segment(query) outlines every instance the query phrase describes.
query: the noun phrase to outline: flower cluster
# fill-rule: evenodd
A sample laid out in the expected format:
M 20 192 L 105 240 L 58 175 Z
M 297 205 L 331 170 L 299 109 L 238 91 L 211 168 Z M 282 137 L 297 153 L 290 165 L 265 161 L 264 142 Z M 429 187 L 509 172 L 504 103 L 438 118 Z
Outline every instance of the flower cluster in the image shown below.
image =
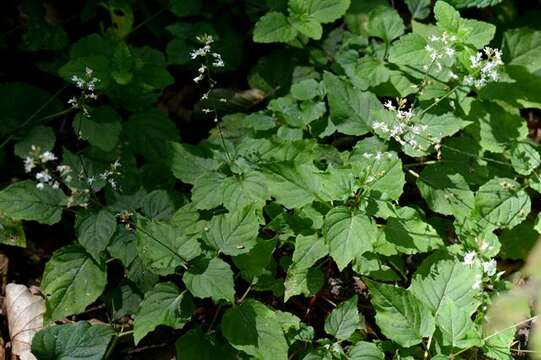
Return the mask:
M 425 47 L 425 49 L 429 54 L 432 61 L 430 65 L 424 65 L 424 70 L 428 71 L 432 65 L 435 65 L 440 73 L 443 69 L 443 66 L 441 62 L 445 59 L 452 59 L 455 54 L 455 50 L 453 46 L 457 39 L 455 35 L 450 36 L 447 32 L 443 32 L 441 36 L 433 35 L 430 37 L 429 41 Z
M 121 173 L 119 169 L 121 165 L 119 160 L 117 160 L 110 165 L 109 169 L 95 176 L 89 176 L 86 180 L 89 186 L 93 186 L 93 185 L 98 179 L 110 184 L 113 190 L 117 190 L 118 185 L 115 179 L 115 177 L 120 175 Z
M 502 52 L 498 49 L 494 49 L 489 47 L 485 47 L 482 52 L 478 52 L 477 54 L 470 57 L 471 68 L 475 71 L 472 75 L 468 75 L 464 77 L 464 85 L 470 86 L 474 86 L 477 88 L 481 88 L 491 81 L 497 81 L 499 78 L 498 67 L 503 65 L 502 56 Z M 487 57 L 483 60 L 483 53 Z
M 397 99 L 397 107 L 390 100 L 385 103 L 384 106 L 387 110 L 395 114 L 395 123 L 391 126 L 383 122 L 373 122 L 372 127 L 375 131 L 379 131 L 389 136 L 402 145 L 408 144 L 415 149 L 419 149 L 420 147 L 415 137 L 427 130 L 427 125 L 412 124 L 412 119 L 414 115 L 413 108 L 406 109 L 407 107 L 407 99 Z
M 36 186 L 39 190 L 43 190 L 47 184 L 48 185 L 57 190 L 60 186 L 60 179 L 67 183 L 71 182 L 72 178 L 70 174 L 71 172 L 71 167 L 67 165 L 59 165 L 54 169 L 46 167 L 49 163 L 58 160 L 57 156 L 52 151 L 47 151 L 41 152 L 40 148 L 35 145 L 31 145 L 31 151 L 23 160 L 26 173 L 29 173 L 36 168 L 40 170 L 35 174 L 35 179 L 37 182 Z
M 464 256 L 464 265 L 473 265 L 479 263 L 483 271 L 486 275 L 490 277 L 495 275 L 497 270 L 497 263 L 495 259 L 491 259 L 486 261 L 481 260 L 478 255 L 475 251 L 468 251 Z M 480 289 L 482 284 L 482 274 L 477 274 L 475 280 L 475 281 L 472 287 L 475 289 Z
M 81 95 L 78 97 L 73 97 L 68 100 L 68 104 L 72 106 L 72 108 L 81 110 L 85 116 L 89 116 L 90 114 L 87 104 L 88 101 L 97 99 L 97 94 L 96 96 L 95 89 L 96 85 L 100 80 L 94 76 L 94 71 L 90 68 L 86 66 L 85 73 L 81 76 L 73 75 L 71 79 L 74 84 L 81 90 Z
M 225 65 L 220 54 L 215 52 L 212 52 L 211 45 L 214 41 L 213 36 L 204 34 L 206 35 L 197 36 L 197 40 L 203 45 L 201 48 L 194 50 L 190 53 L 191 59 L 194 60 L 200 57 L 204 58 L 209 64 L 208 58 L 211 57 L 212 61 L 209 65 L 201 65 L 198 70 L 199 75 L 193 79 L 196 84 L 203 80 L 208 72 L 208 66 L 211 66 L 216 68 L 223 67 Z

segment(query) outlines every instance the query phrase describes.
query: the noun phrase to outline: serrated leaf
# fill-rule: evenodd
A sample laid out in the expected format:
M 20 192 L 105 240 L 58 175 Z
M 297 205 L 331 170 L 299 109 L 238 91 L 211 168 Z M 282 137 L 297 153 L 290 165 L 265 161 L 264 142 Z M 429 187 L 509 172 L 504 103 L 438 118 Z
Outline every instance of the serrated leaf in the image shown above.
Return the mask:
M 506 64 L 523 66 L 527 68 L 529 72 L 534 73 L 541 69 L 541 32 L 526 28 L 507 30 L 504 34 L 503 44 L 504 50 L 504 60 Z
M 92 110 L 91 116 L 87 116 L 80 112 L 77 114 L 73 123 L 73 128 L 76 135 L 93 145 L 104 151 L 110 151 L 114 148 L 118 141 L 122 126 L 120 117 L 110 106 L 102 106 Z
M 143 219 L 139 219 L 136 232 L 137 238 L 137 250 L 145 266 L 154 273 L 161 275 L 165 275 L 174 273 L 177 267 L 184 265 L 189 261 L 197 257 L 201 252 L 200 246 L 197 240 L 188 238 L 183 234 L 181 229 L 166 223 Z
M 476 298 L 480 291 L 474 288 L 476 274 L 480 274 L 479 269 L 462 263 L 455 259 L 444 259 L 438 260 L 437 256 L 434 260 L 428 258 L 417 271 L 414 276 L 409 291 L 424 303 L 433 314 L 438 313 L 443 305 L 446 298 L 452 301 L 469 315 L 473 313 L 479 304 Z
M 285 289 L 284 294 L 284 301 L 288 301 L 289 298 L 301 294 L 305 295 L 307 297 L 314 295 L 321 289 L 325 282 L 325 276 L 319 268 L 313 267 L 306 269 L 298 269 L 293 265 L 288 268 L 287 276 L 284 285 Z
M 430 13 L 430 9 L 431 1 L 429 0 L 406 0 L 405 2 L 412 16 L 412 18 L 417 19 L 425 19 Z
M 471 211 L 474 205 L 474 195 L 463 176 L 457 173 L 443 164 L 435 164 L 425 167 L 417 181 L 417 186 L 426 202 L 433 211 L 446 215 L 451 215 L 462 218 L 467 216 Z
M 238 209 L 234 212 L 215 216 L 210 221 L 208 226 L 209 230 L 204 238 L 207 244 L 213 248 L 225 254 L 234 256 L 248 252 L 255 246 L 257 236 L 259 229 L 259 223 L 253 206 L 249 205 L 244 208 Z
M 325 320 L 325 332 L 339 340 L 347 340 L 360 325 L 360 316 L 357 307 L 357 295 L 356 295 L 337 306 Z
M 177 178 L 186 183 L 193 184 L 201 176 L 207 173 L 217 170 L 219 166 L 219 162 L 211 158 L 211 155 L 200 148 L 189 144 L 171 143 L 172 152 L 171 167 L 173 173 Z
M 95 260 L 99 261 L 101 256 L 101 252 L 105 250 L 109 244 L 109 242 L 115 231 L 117 223 L 114 215 L 107 209 L 103 209 L 99 211 L 94 211 L 80 212 L 77 214 L 75 228 L 78 241 Z
M 378 37 L 382 39 L 387 43 L 389 43 L 396 38 L 404 34 L 405 28 L 403 20 L 395 9 L 388 7 L 382 6 L 372 10 L 369 14 L 369 21 L 367 27 L 368 35 Z
M 531 145 L 526 143 L 517 143 L 512 143 L 509 153 L 509 157 L 514 168 L 516 172 L 522 175 L 528 175 L 537 168 L 541 165 L 541 157 L 537 149 Z
M 263 304 L 253 299 L 248 299 L 239 305 L 228 309 L 223 316 L 222 323 L 222 331 L 224 336 L 233 347 L 257 359 L 274 360 L 286 360 L 288 356 L 288 346 L 280 323 L 275 313 Z
M 284 14 L 277 12 L 269 12 L 259 19 L 254 28 L 253 35 L 253 41 L 257 43 L 287 42 L 291 41 L 297 36 L 297 31 L 289 23 L 287 18 Z
M 362 135 L 370 131 L 372 120 L 370 116 L 371 112 L 377 109 L 381 109 L 382 105 L 375 95 L 369 92 L 360 92 L 344 80 L 328 72 L 325 72 L 324 79 L 328 95 L 329 109 L 333 123 L 338 131 L 347 135 Z
M 142 338 L 152 331 L 159 325 L 163 325 L 171 327 L 175 329 L 180 329 L 191 319 L 193 308 L 193 304 L 190 296 L 179 289 L 173 282 L 163 282 L 158 284 L 152 289 L 146 293 L 138 311 L 135 315 L 134 328 L 134 341 L 136 346 Z
M 33 220 L 43 224 L 51 225 L 60 221 L 63 209 L 66 203 L 66 196 L 61 190 L 53 188 L 47 185 L 41 190 L 37 189 L 34 182 L 27 180 L 15 183 L 5 188 L 0 191 L 0 210 L 9 217 L 15 220 Z
M 212 334 L 205 334 L 200 328 L 196 328 L 190 330 L 178 339 L 176 343 L 176 355 L 180 359 L 214 360 L 218 357 L 224 360 L 233 360 L 237 359 L 234 349 L 224 342 L 223 338 L 215 336 Z
M 183 281 L 188 289 L 195 297 L 204 298 L 211 298 L 216 302 L 222 299 L 232 303 L 234 299 L 235 292 L 234 288 L 233 273 L 229 265 L 222 260 L 218 258 L 209 259 L 201 258 L 190 265 L 190 266 L 183 276 Z
M 41 153 L 52 150 L 56 139 L 55 134 L 52 128 L 44 126 L 37 126 L 29 130 L 25 136 L 19 141 L 15 144 L 14 149 L 14 153 L 18 156 L 22 158 L 26 157 L 31 151 L 33 146 L 38 147 Z
M 360 341 L 354 345 L 349 349 L 348 356 L 349 360 L 384 360 L 385 356 L 383 352 L 376 345 L 376 344 L 364 341 Z
M 169 195 L 166 191 L 162 190 L 156 190 L 147 194 L 144 198 L 142 204 L 142 210 L 146 217 L 152 220 L 161 220 L 165 221 L 170 219 L 175 211 L 175 207 Z
M 377 283 L 370 280 L 364 279 L 363 281 L 367 284 L 372 298 L 372 302 L 376 310 L 376 322 L 385 336 L 402 346 L 409 347 L 421 343 L 424 337 L 432 335 L 435 329 L 434 319 L 428 308 L 409 292 L 402 288 Z
M 335 21 L 343 15 L 350 6 L 350 0 L 313 0 L 308 2 L 301 0 L 289 0 L 288 4 L 292 12 L 306 16 L 314 19 L 321 23 L 329 23 Z
M 246 281 L 252 282 L 257 277 L 265 273 L 272 259 L 272 255 L 276 246 L 276 239 L 265 240 L 258 237 L 256 244 L 249 252 L 233 257 L 233 261 L 236 267 L 239 269 L 242 276 Z
M 32 341 L 32 352 L 39 360 L 69 360 L 73 359 L 90 360 L 102 360 L 112 338 L 115 333 L 110 326 L 102 325 L 91 325 L 85 321 L 80 321 L 70 324 L 56 325 L 44 329 L 38 332 L 34 337 Z
M 255 208 L 262 208 L 265 203 L 270 197 L 268 188 L 265 177 L 261 172 L 255 171 L 249 171 L 242 174 L 226 178 L 223 183 L 223 204 L 229 211 L 233 211 L 236 209 L 243 208 L 248 205 L 253 204 Z
M 292 259 L 292 266 L 299 270 L 302 269 L 308 269 L 318 260 L 327 255 L 329 251 L 328 247 L 323 238 L 320 238 L 316 235 L 306 236 L 298 235 L 295 241 L 295 248 Z
M 480 346 L 482 343 L 480 336 L 476 331 L 478 330 L 473 322 L 470 318 L 470 314 L 464 309 L 459 306 L 452 300 L 445 297 L 436 315 L 436 325 L 441 332 L 443 341 L 443 345 L 455 348 L 467 348 L 475 346 Z M 474 336 L 468 338 L 469 333 L 473 333 Z
M 57 250 L 46 264 L 41 285 L 42 291 L 46 297 L 46 311 L 45 318 L 52 321 L 64 319 L 66 316 L 79 313 L 85 310 L 87 306 L 96 300 L 98 296 L 102 293 L 107 283 L 106 273 L 103 265 L 97 264 L 85 250 L 80 245 L 70 245 Z
M 372 249 L 373 244 L 376 238 L 377 229 L 375 225 L 368 216 L 360 214 L 356 214 L 346 207 L 341 206 L 334 208 L 326 214 L 323 232 L 326 241 L 329 247 L 329 253 L 336 263 L 340 271 L 344 269 L 354 258 Z
M 528 194 L 522 189 L 521 185 L 512 179 L 500 178 L 494 178 L 480 187 L 475 196 L 475 206 L 472 212 L 472 220 L 477 221 L 476 225 L 480 228 L 492 227 L 493 228 L 511 228 L 519 224 L 524 220 L 530 212 L 531 204 Z

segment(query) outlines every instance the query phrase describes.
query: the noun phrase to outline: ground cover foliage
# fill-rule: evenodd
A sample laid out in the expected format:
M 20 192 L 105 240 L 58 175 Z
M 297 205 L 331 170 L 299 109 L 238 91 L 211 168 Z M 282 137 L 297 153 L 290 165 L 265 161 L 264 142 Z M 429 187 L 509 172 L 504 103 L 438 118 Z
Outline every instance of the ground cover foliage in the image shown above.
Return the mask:
M 25 23 L 2 35 L 2 46 L 35 60 L 28 76 L 10 75 L 0 84 L 2 188 L 0 192 L 0 241 L 7 246 L 40 249 L 40 233 L 51 234 L 56 240 L 41 251 L 40 290 L 46 301 L 45 328 L 33 336 L 32 351 L 37 359 L 171 358 L 186 359 L 510 359 L 538 352 L 534 324 L 539 287 L 535 255 L 524 272 L 517 272 L 530 254 L 541 232 L 538 202 L 541 190 L 541 161 L 535 117 L 541 106 L 541 31 L 535 29 L 536 5 L 494 0 L 404 1 L 325 0 L 209 1 L 192 0 L 148 1 L 88 1 L 81 7 L 27 1 L 18 6 Z M 510 306 L 514 310 L 510 320 L 501 318 Z

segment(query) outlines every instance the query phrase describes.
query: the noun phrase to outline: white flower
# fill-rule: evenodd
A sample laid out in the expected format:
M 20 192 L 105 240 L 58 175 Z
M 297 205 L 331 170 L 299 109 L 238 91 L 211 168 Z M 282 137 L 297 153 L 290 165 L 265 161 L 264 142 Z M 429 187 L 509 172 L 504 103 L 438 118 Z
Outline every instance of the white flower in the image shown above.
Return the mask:
M 31 172 L 34 167 L 35 167 L 35 163 L 33 157 L 28 156 L 24 158 L 24 164 L 25 172 L 27 173 Z
M 95 178 L 92 176 L 91 176 L 87 178 L 87 182 L 90 186 L 91 185 L 95 182 Z
M 446 54 L 450 57 L 454 56 L 455 52 L 455 50 L 453 48 L 449 47 L 448 46 L 445 50 Z
M 36 188 L 39 190 L 43 190 L 44 188 L 44 183 L 40 183 L 42 182 L 36 184 Z
M 203 74 L 198 75 L 197 77 L 193 78 L 193 81 L 196 83 L 198 83 L 203 80 L 204 77 Z
M 464 255 L 464 264 L 469 265 L 475 264 L 474 263 L 477 256 L 476 252 L 472 251 L 468 252 Z
M 384 107 L 388 109 L 389 110 L 393 111 L 397 109 L 396 108 L 389 99 L 384 105 Z
M 40 160 L 44 163 L 50 161 L 58 160 L 57 159 L 57 157 L 50 151 L 46 151 L 40 155 Z
M 478 52 L 475 56 L 470 56 L 471 67 L 474 68 L 474 69 L 479 67 L 482 57 L 482 53 Z
M 36 179 L 37 180 L 41 182 L 48 182 L 53 178 L 49 175 L 48 170 L 46 170 L 36 173 L 35 177 Z
M 492 276 L 496 273 L 497 267 L 497 263 L 495 259 L 492 259 L 488 261 L 482 263 L 483 270 L 488 276 Z
M 363 153 L 363 157 L 367 159 L 371 159 L 373 155 L 374 154 L 368 153 Z
M 111 167 L 115 170 L 118 169 L 121 165 L 119 159 L 118 159 L 112 164 L 111 163 Z
M 481 289 L 482 281 L 482 275 L 478 274 L 475 276 L 475 280 L 473 286 L 472 284 L 472 289 Z

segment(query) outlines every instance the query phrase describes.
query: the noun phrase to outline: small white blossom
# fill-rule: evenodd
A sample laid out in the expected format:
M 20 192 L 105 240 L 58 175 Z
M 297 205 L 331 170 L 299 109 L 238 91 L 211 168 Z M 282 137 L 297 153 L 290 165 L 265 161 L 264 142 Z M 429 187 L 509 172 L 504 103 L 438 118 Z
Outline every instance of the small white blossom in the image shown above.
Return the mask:
M 495 259 L 492 259 L 488 261 L 482 263 L 483 269 L 483 270 L 488 276 L 492 276 L 496 273 L 497 267 L 497 263 Z
M 43 190 L 45 185 L 45 184 L 40 182 L 36 184 L 36 188 L 39 190 Z
M 481 289 L 482 283 L 482 275 L 478 274 L 475 276 L 475 280 L 473 286 L 472 284 L 472 289 Z
M 33 157 L 28 156 L 24 158 L 24 168 L 26 173 L 28 173 L 32 171 L 32 170 L 35 166 L 35 162 Z
M 468 252 L 464 255 L 464 264 L 469 265 L 475 264 L 474 263 L 477 256 L 476 252 L 472 251 Z
M 50 151 L 46 151 L 40 155 L 40 160 L 44 163 L 49 162 L 47 161 L 52 161 L 57 160 L 57 157 Z

